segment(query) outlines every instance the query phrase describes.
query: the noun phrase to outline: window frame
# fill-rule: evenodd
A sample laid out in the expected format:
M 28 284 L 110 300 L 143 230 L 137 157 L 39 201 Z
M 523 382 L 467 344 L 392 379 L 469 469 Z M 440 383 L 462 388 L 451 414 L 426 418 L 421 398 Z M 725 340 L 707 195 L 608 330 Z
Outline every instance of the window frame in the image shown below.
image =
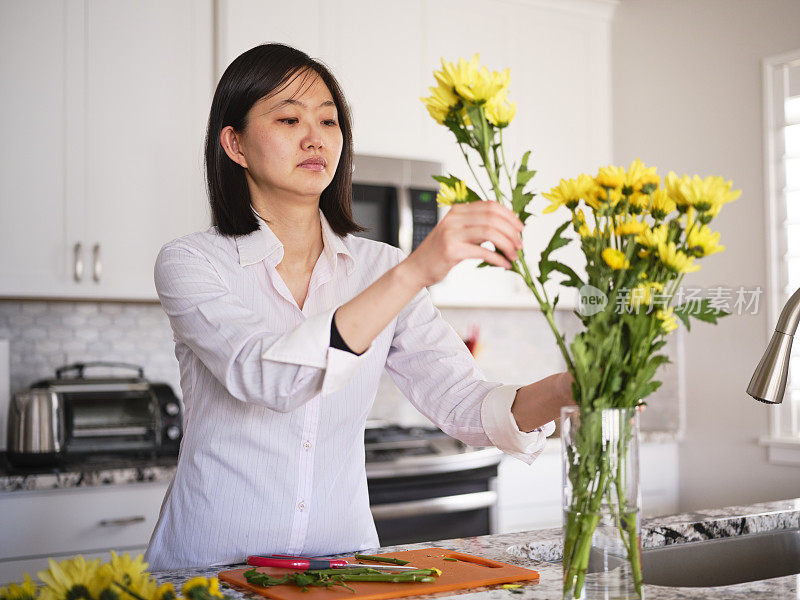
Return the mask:
M 786 122 L 784 110 L 787 93 L 782 69 L 790 65 L 800 66 L 800 49 L 762 59 L 763 87 L 764 179 L 765 195 L 767 262 L 767 283 L 769 291 L 767 306 L 768 328 L 764 348 L 771 337 L 782 308 L 788 298 L 786 291 L 787 286 L 785 248 L 780 247 L 782 230 L 787 227 L 785 185 L 779 185 L 779 181 L 785 182 L 785 161 L 780 158 L 786 153 L 783 132 Z M 792 398 L 791 371 L 789 385 L 782 404 L 769 408 L 770 429 L 769 434 L 760 438 L 759 443 L 767 448 L 769 463 L 800 466 L 800 428 L 796 422 L 800 413 L 800 395 Z M 800 344 L 794 343 L 792 355 L 800 357 Z

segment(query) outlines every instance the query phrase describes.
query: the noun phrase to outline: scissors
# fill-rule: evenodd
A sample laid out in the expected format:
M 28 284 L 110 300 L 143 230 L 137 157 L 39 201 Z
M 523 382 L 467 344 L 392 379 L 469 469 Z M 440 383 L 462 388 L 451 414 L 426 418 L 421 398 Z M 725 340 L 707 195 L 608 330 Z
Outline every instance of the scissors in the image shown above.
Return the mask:
M 252 555 L 247 557 L 247 564 L 251 566 L 261 566 L 287 568 L 291 569 L 304 570 L 339 568 L 368 568 L 384 570 L 399 571 L 415 570 L 418 567 L 408 566 L 377 564 L 379 565 L 350 563 L 341 559 L 315 559 L 301 556 L 279 555 Z

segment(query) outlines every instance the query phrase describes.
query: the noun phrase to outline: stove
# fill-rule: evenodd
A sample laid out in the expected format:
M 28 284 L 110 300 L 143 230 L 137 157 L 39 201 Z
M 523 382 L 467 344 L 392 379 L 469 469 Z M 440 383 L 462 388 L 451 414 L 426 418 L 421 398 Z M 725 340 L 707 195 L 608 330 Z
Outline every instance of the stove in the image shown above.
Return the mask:
M 395 424 L 372 422 L 365 431 L 366 469 L 372 513 L 382 546 L 412 543 L 459 537 L 467 537 L 496 533 L 496 485 L 497 470 L 502 454 L 497 448 L 473 448 L 447 435 L 436 427 L 408 427 Z

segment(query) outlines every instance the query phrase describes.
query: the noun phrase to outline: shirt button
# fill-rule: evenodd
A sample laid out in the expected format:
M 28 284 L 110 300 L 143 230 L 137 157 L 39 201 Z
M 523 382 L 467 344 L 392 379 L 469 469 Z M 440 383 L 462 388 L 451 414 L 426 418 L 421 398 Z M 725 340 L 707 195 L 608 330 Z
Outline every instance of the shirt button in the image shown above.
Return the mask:
M 303 511 L 306 507 L 306 503 L 303 501 L 301 501 L 298 505 L 298 509 L 301 511 Z
M 312 445 L 310 441 L 305 441 L 303 444 L 303 448 L 307 450 L 311 448 Z

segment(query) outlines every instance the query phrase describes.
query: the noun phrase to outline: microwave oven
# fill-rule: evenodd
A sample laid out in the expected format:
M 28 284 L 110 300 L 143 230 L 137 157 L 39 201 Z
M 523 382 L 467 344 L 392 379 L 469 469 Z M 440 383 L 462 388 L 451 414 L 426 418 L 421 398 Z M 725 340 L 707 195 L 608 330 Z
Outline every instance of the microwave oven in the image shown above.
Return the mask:
M 431 175 L 442 175 L 442 164 L 437 162 L 363 155 L 356 154 L 354 158 L 353 185 L 353 219 L 367 230 L 356 235 L 383 242 L 400 248 L 407 254 L 411 253 L 437 224 L 439 212 L 436 200 L 438 185 Z

